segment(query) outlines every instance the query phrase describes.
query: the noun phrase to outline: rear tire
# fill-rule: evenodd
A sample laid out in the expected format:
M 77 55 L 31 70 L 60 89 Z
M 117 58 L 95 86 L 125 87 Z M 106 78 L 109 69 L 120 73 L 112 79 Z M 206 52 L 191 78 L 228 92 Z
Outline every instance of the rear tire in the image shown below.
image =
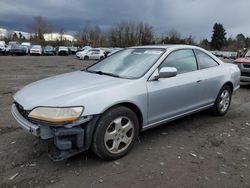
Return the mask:
M 230 87 L 228 85 L 224 85 L 221 89 L 218 95 L 214 105 L 212 108 L 212 113 L 217 116 L 223 116 L 228 112 L 231 102 L 232 91 Z
M 131 110 L 125 107 L 121 106 L 116 107 L 112 108 L 104 113 L 101 117 L 97 123 L 95 132 L 93 136 L 92 145 L 92 149 L 96 155 L 105 160 L 114 160 L 122 157 L 128 153 L 132 148 L 138 136 L 139 132 L 139 124 L 138 119 L 135 113 Z

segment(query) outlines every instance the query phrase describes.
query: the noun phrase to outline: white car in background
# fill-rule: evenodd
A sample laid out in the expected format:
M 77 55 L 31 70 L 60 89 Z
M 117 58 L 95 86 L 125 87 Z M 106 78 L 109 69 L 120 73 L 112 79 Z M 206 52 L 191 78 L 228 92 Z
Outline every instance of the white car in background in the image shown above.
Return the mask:
M 26 54 L 30 53 L 31 43 L 29 42 L 24 42 L 20 44 L 26 48 Z
M 6 45 L 5 41 L 0 41 L 0 52 L 1 54 L 5 54 L 6 52 Z
M 10 52 L 11 46 L 13 45 L 7 45 L 6 48 L 6 54 L 9 54 Z
M 30 49 L 30 55 L 42 55 L 42 49 L 41 45 L 33 45 Z
M 58 51 L 58 55 L 64 55 L 68 56 L 69 55 L 69 51 L 68 47 L 63 46 L 59 46 Z
M 80 59 L 80 57 L 83 55 L 81 54 L 85 54 L 87 50 L 92 49 L 92 47 L 88 46 L 84 46 L 83 49 L 82 47 L 80 51 L 76 53 L 76 57 Z
M 93 48 L 85 51 L 83 51 L 85 52 L 81 54 L 80 59 L 87 60 L 99 60 L 104 58 L 105 56 L 104 51 L 99 48 Z

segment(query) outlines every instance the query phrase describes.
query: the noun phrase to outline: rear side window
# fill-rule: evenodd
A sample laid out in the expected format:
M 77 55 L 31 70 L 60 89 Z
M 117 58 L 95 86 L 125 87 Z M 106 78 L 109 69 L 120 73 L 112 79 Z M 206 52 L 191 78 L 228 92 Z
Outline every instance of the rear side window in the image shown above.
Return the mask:
M 172 52 L 163 62 L 160 66 L 159 68 L 161 69 L 163 67 L 175 67 L 177 70 L 177 74 L 180 74 L 189 72 L 197 70 L 197 64 L 195 56 L 193 50 L 189 50 L 190 49 L 186 50 L 180 50 Z
M 200 69 L 204 69 L 216 66 L 218 66 L 218 63 L 208 55 L 205 53 L 199 50 L 196 50 L 196 54 L 199 64 Z

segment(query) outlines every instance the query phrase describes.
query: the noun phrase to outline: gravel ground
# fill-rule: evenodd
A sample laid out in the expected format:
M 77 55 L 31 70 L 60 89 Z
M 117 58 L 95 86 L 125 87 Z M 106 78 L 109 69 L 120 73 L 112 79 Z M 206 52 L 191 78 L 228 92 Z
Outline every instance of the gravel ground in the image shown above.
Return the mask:
M 10 113 L 10 108 L 12 101 L 12 95 L 18 90 L 28 83 L 57 74 L 78 70 L 92 63 L 75 59 L 71 56 L 67 57 L 32 57 L 28 56 L 20 57 L 0 56 L 0 112 L 1 116 L 0 121 L 0 187 L 107 187 L 200 187 L 250 187 L 250 86 L 243 86 L 234 94 L 231 107 L 227 115 L 223 117 L 214 117 L 207 111 L 201 112 L 141 133 L 139 138 L 131 152 L 123 158 L 112 162 L 103 161 L 98 158 L 90 151 L 82 153 L 65 161 L 59 162 L 53 162 L 48 158 L 46 150 L 46 143 L 40 141 L 17 126 Z

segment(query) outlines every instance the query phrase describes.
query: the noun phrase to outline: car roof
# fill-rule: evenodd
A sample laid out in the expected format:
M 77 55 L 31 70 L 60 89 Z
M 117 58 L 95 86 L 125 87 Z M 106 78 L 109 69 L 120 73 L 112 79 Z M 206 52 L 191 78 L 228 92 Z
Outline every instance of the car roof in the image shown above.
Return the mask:
M 210 52 L 204 49 L 197 46 L 181 44 L 164 44 L 160 45 L 158 44 L 156 45 L 148 45 L 140 46 L 128 47 L 130 48 L 134 48 L 134 49 L 138 48 L 139 50 L 139 48 L 158 49 L 175 50 L 184 49 L 198 49 L 204 52 L 214 59 L 220 64 L 224 63 L 221 60 L 215 56 Z
M 191 45 L 177 44 L 158 44 L 156 45 L 151 45 L 137 46 L 129 47 L 132 48 L 152 48 L 150 49 L 154 48 L 152 49 L 156 48 L 154 49 L 159 48 L 165 49 L 174 48 L 191 48 L 200 49 L 199 47 Z

